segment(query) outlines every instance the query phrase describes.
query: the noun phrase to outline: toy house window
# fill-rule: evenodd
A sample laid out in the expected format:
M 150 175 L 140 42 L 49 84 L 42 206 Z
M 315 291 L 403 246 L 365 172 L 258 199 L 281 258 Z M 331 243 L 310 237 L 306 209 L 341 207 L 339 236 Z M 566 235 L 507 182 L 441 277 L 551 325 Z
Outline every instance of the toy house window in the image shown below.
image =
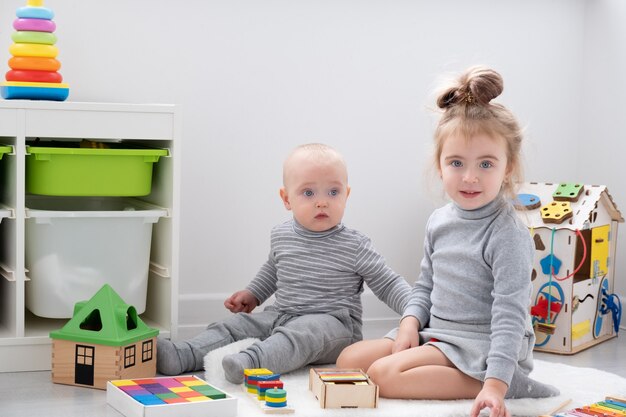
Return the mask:
M 131 345 L 133 346 L 127 346 L 124 350 L 124 368 L 128 368 L 134 366 L 135 366 L 136 356 L 136 352 L 135 345 Z
M 138 322 L 136 309 L 132 306 L 130 306 L 127 310 L 126 316 L 126 320 L 127 330 L 132 330 L 137 328 L 137 322 Z
M 79 327 L 83 330 L 96 331 L 100 331 L 102 328 L 102 322 L 100 313 L 98 309 L 95 309 L 80 323 Z
M 146 362 L 152 360 L 153 358 L 153 342 L 154 341 L 150 340 L 148 341 L 144 341 L 142 344 L 142 362 Z
M 76 354 L 75 361 L 76 359 L 76 364 L 81 365 L 93 366 L 94 351 L 94 347 L 81 345 L 76 345 Z

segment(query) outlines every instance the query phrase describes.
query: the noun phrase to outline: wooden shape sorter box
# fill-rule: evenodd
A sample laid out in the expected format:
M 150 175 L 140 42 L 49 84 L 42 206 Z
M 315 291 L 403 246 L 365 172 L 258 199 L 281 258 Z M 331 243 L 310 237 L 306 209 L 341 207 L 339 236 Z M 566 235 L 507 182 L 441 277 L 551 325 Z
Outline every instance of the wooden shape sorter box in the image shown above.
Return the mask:
M 116 409 L 127 417 L 176 417 L 180 416 L 193 417 L 217 416 L 224 417 L 237 416 L 237 399 L 193 375 L 189 376 L 147 378 L 119 380 L 115 380 L 107 382 L 107 403 Z
M 518 199 L 515 205 L 520 219 L 526 224 L 533 238 L 535 249 L 532 274 L 533 290 L 530 309 L 536 336 L 535 350 L 565 354 L 575 353 L 616 336 L 617 332 L 615 317 L 619 317 L 618 312 L 607 311 L 606 304 L 612 299 L 615 286 L 615 264 L 618 223 L 625 222 L 606 186 L 597 185 L 542 183 L 524 183 L 520 188 Z
M 320 408 L 376 408 L 378 404 L 379 387 L 371 381 L 369 377 L 362 370 L 358 369 L 311 368 L 309 376 L 309 390 L 311 390 L 320 403 Z

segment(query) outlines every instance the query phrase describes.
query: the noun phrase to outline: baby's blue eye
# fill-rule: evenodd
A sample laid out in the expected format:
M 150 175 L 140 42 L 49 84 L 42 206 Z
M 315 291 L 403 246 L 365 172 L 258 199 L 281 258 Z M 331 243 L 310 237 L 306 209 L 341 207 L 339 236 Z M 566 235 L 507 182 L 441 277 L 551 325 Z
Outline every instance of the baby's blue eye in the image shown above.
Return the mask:
M 481 161 L 480 167 L 483 168 L 489 168 L 493 166 L 493 164 L 489 161 L 483 161 L 482 163 Z
M 335 189 L 331 190 L 330 190 L 328 194 L 331 196 L 337 196 L 339 193 L 339 191 Z
M 451 161 L 450 165 L 454 167 L 462 167 L 462 165 L 463 165 L 461 161 L 457 160 L 452 160 L 454 161 Z
M 314 195 L 313 191 L 311 190 L 305 190 L 303 194 L 307 197 L 310 197 Z

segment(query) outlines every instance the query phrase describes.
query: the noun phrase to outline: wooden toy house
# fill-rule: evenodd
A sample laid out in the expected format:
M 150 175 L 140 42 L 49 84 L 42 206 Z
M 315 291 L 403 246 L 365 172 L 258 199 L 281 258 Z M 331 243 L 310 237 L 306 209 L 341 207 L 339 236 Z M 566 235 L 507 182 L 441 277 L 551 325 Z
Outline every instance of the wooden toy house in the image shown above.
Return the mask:
M 525 183 L 521 187 L 515 204 L 520 218 L 528 227 L 535 244 L 535 255 L 532 275 L 533 289 L 531 312 L 536 338 L 535 350 L 567 354 L 573 354 L 617 335 L 621 308 L 613 292 L 615 276 L 614 272 L 618 223 L 625 221 L 605 186 L 596 185 L 537 183 Z
M 76 303 L 73 316 L 62 329 L 49 333 L 52 340 L 52 381 L 56 383 L 106 389 L 106 381 L 144 377 L 152 377 L 156 375 L 156 338 L 158 330 L 149 328 L 138 316 L 135 308 L 126 304 L 109 285 L 105 284 L 90 300 Z

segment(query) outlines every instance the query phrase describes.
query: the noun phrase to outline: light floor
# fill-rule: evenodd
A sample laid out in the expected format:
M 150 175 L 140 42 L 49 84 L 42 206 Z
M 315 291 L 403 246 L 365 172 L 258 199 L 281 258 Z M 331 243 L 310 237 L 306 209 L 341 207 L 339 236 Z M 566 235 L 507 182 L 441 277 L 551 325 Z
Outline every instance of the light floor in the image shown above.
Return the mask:
M 93 389 L 53 384 L 50 379 L 50 372 L 36 372 L 0 373 L 0 416 L 5 417 L 116 417 L 123 416 L 106 403 L 106 395 L 105 391 Z M 574 366 L 595 368 L 616 374 L 626 378 L 626 337 L 623 335 L 573 355 L 563 355 L 535 352 L 535 358 L 545 361 L 558 362 Z M 195 374 L 202 377 L 204 373 L 200 372 Z M 371 336 L 366 333 L 366 337 L 377 337 L 377 335 Z

